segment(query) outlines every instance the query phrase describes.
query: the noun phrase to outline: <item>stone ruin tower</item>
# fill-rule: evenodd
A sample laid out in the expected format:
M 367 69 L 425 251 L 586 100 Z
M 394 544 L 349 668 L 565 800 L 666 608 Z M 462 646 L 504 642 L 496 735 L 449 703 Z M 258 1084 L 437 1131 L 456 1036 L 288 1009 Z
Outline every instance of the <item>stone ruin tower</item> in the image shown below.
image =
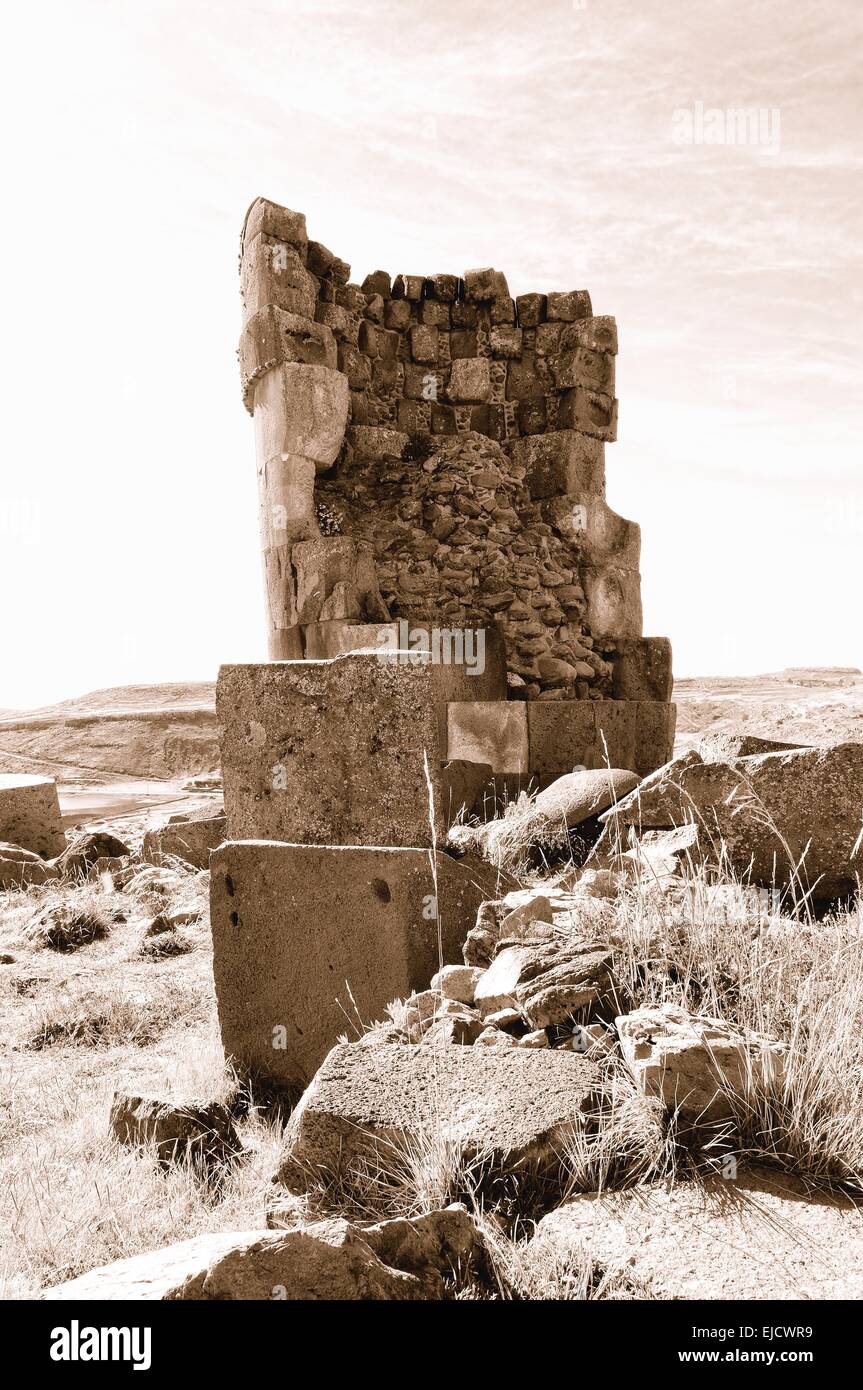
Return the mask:
M 239 355 L 243 400 L 254 421 L 270 662 L 221 668 L 217 696 L 229 841 L 213 859 L 213 920 L 217 988 L 225 1048 L 241 1065 L 293 1083 L 307 1079 L 345 1024 L 334 995 L 346 980 L 359 1009 L 378 1014 L 390 999 L 425 984 L 442 956 L 453 961 L 487 885 L 438 848 L 455 816 L 487 810 L 525 785 L 542 785 L 575 768 L 611 765 L 645 775 L 671 757 L 674 729 L 670 643 L 642 636 L 638 526 L 617 516 L 605 502 L 605 445 L 616 439 L 616 322 L 595 315 L 584 290 L 511 296 L 503 273 L 490 269 L 426 276 L 374 272 L 357 286 L 346 263 L 307 236 L 305 216 L 258 198 L 247 213 L 241 241 L 242 328 Z M 285 1047 L 274 1047 L 270 1033 L 285 1028 Z

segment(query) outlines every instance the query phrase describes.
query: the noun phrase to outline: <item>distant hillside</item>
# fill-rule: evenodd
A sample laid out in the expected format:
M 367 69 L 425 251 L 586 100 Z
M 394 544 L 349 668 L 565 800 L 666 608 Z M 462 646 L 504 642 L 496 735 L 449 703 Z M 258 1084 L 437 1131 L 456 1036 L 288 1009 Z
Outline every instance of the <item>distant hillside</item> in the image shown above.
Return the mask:
M 676 748 L 689 747 L 705 731 L 720 733 L 743 731 L 782 741 L 819 745 L 836 741 L 863 741 L 863 673 L 853 668 L 832 667 L 826 668 L 795 668 L 753 677 L 702 677 L 676 679 L 673 695 L 678 707 Z
M 95 783 L 133 778 L 170 779 L 208 771 L 219 765 L 214 703 L 215 685 L 211 682 L 187 682 L 123 687 L 101 690 L 26 713 L 13 712 L 0 719 L 0 771 L 38 772 L 57 777 L 59 781 Z

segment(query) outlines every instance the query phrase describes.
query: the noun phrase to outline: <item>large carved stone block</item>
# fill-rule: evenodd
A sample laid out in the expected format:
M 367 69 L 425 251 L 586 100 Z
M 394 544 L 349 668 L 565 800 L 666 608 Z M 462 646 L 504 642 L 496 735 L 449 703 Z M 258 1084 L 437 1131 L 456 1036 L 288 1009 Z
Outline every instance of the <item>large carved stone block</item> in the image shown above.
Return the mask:
M 447 830 L 447 802 L 439 742 L 438 679 L 432 663 L 404 666 L 364 653 L 321 662 L 299 661 L 221 667 L 216 696 L 228 830 L 230 837 L 284 840 L 299 843 L 427 846 Z
M 211 916 L 214 950 L 213 964 L 221 1031 L 226 1054 L 246 1073 L 252 1072 L 288 1087 L 303 1088 L 340 1035 L 384 1016 L 387 1003 L 424 988 L 441 963 L 460 963 L 461 946 L 492 883 L 479 884 L 474 870 L 438 853 L 433 873 L 431 853 L 418 849 L 247 842 L 225 844 L 211 856 Z

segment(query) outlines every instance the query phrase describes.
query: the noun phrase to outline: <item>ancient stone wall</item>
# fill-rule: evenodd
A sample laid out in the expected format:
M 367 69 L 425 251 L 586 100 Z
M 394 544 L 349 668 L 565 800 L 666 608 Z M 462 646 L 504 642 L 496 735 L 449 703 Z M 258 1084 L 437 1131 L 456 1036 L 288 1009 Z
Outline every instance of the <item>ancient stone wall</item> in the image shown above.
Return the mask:
M 511 297 L 503 273 L 488 269 L 428 277 L 374 272 L 360 285 L 350 283 L 348 265 L 307 237 L 304 216 L 258 199 L 247 216 L 240 259 L 244 320 L 239 353 L 244 400 L 256 421 L 264 560 L 271 624 L 271 657 L 304 656 L 304 630 L 310 622 L 374 622 L 391 618 L 455 628 L 482 623 L 500 628 L 506 644 L 511 699 L 620 699 L 621 662 L 640 665 L 638 699 L 669 700 L 670 648 L 637 648 L 641 627 L 638 526 L 617 516 L 606 504 L 604 445 L 615 438 L 617 414 L 614 385 L 617 336 L 613 318 L 593 316 L 589 294 L 582 290 Z

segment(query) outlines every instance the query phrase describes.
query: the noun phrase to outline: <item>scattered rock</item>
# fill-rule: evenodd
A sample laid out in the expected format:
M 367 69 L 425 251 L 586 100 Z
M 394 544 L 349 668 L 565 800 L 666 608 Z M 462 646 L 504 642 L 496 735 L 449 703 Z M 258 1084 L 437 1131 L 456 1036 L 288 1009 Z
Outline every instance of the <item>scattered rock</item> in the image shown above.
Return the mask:
M 25 887 L 46 882 L 57 877 L 57 871 L 53 864 L 45 861 L 35 852 L 7 842 L 0 842 L 0 890 Z
M 110 1114 L 110 1129 L 119 1142 L 127 1147 L 154 1147 L 158 1161 L 164 1166 L 187 1159 L 202 1164 L 217 1164 L 227 1162 L 244 1151 L 228 1108 L 219 1102 L 201 1103 L 192 1101 L 183 1106 L 115 1091 Z
M 782 1045 L 752 1033 L 738 1033 L 722 1021 L 691 1015 L 675 1004 L 653 1008 L 644 1008 L 617 1018 L 616 1023 L 622 1053 L 642 1093 L 659 1097 L 667 1107 L 691 1122 L 714 1123 L 729 1119 L 734 1115 L 733 1097 L 746 1097 L 749 1076 L 760 1091 L 782 1087 L 786 1050 Z
M 179 927 L 199 920 L 201 915 L 198 909 L 178 910 L 174 912 L 157 914 L 150 922 L 144 932 L 144 936 L 148 938 L 175 931 Z
M 144 837 L 142 849 L 142 858 L 153 865 L 162 866 L 174 859 L 179 859 L 199 869 L 208 869 L 210 851 L 216 849 L 227 837 L 227 824 L 224 812 L 213 815 L 210 811 L 204 811 L 197 815 L 175 815 L 170 817 L 165 824 L 147 831 Z
M 590 1009 L 601 1001 L 610 989 L 612 954 L 607 946 L 592 944 L 573 944 L 565 947 L 534 949 L 532 959 L 522 971 L 516 990 L 516 1003 L 531 1027 L 537 1029 L 563 1024 L 581 1011 Z
M 649 776 L 636 790 L 603 818 L 646 829 L 668 829 L 701 820 L 710 837 L 723 842 L 728 861 L 739 875 L 767 887 L 787 887 L 796 874 L 818 899 L 833 899 L 856 891 L 858 875 L 863 874 L 863 743 L 845 743 L 824 747 L 799 749 L 741 757 L 731 761 L 707 762 L 694 749 Z
M 469 1005 L 473 1004 L 476 984 L 482 974 L 482 969 L 470 966 L 447 965 L 432 978 L 431 989 L 439 992 L 443 998 Z
M 498 952 L 489 968 L 482 975 L 475 989 L 475 1001 L 481 1015 L 486 1016 L 505 1010 L 514 1010 L 516 1006 L 516 990 L 523 971 L 533 961 L 533 954 L 529 949 L 512 946 Z

